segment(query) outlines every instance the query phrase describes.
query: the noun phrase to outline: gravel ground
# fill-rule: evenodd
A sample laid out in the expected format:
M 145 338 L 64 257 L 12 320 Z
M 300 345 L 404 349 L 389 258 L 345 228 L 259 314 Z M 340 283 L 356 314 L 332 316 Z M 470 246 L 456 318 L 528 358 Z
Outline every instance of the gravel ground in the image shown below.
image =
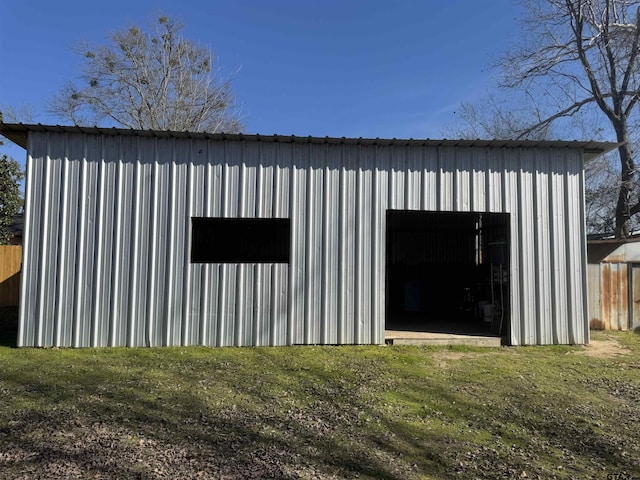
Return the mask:
M 350 434 L 336 422 L 293 409 L 283 418 L 270 417 L 236 409 L 224 409 L 211 416 L 202 416 L 193 430 L 199 432 L 191 438 L 183 438 L 184 430 L 174 439 L 170 427 L 164 432 L 155 432 L 154 437 L 107 422 L 82 420 L 76 412 L 57 412 L 50 415 L 21 415 L 10 421 L 11 428 L 0 431 L 0 470 L 15 472 L 5 478 L 24 479 L 85 478 L 134 479 L 214 478 L 219 479 L 310 479 L 355 478 L 354 470 L 369 469 L 371 478 L 414 478 L 416 473 L 384 451 L 371 451 L 372 458 L 365 458 L 358 438 L 354 438 L 351 451 L 340 449 L 332 450 L 332 446 L 345 442 L 344 437 Z M 352 420 L 359 421 L 354 414 Z
M 427 471 L 435 478 L 489 478 L 498 479 L 535 478 L 540 479 L 579 478 L 568 473 L 579 454 L 592 458 L 594 472 L 603 472 L 602 478 L 613 472 L 611 465 L 620 465 L 614 471 L 631 479 L 633 471 L 640 472 L 640 439 L 608 437 L 604 443 L 601 434 L 595 434 L 599 414 L 595 411 L 576 412 L 592 418 L 594 422 L 569 423 L 563 412 L 554 412 L 550 407 L 545 425 L 531 426 L 532 441 L 526 446 L 508 445 L 497 434 L 487 447 L 443 438 L 438 446 L 424 445 L 416 438 L 414 448 L 424 448 L 425 464 L 411 465 L 393 447 L 398 432 L 381 429 L 377 439 L 362 434 L 363 423 L 383 421 L 359 409 L 335 414 L 328 403 L 310 405 L 308 409 L 290 408 L 284 416 L 269 413 L 269 409 L 257 413 L 237 408 L 224 408 L 214 413 L 203 411 L 199 418 L 186 417 L 182 426 L 154 424 L 150 430 L 135 424 L 127 429 L 126 422 L 93 419 L 77 411 L 59 411 L 16 415 L 0 433 L 0 469 L 7 479 L 173 479 L 182 478 L 247 479 L 299 479 L 377 478 L 400 479 L 422 478 Z M 603 385 L 621 399 L 620 421 L 640 423 L 639 386 L 603 381 Z M 504 415 L 493 419 L 495 429 L 523 413 L 506 409 Z M 544 467 L 539 464 L 543 455 L 557 456 L 557 465 Z M 477 431 L 474 421 L 483 422 L 487 420 L 470 418 L 470 431 Z M 411 439 L 407 436 L 394 445 L 399 445 Z M 538 427 L 549 430 L 535 432 Z

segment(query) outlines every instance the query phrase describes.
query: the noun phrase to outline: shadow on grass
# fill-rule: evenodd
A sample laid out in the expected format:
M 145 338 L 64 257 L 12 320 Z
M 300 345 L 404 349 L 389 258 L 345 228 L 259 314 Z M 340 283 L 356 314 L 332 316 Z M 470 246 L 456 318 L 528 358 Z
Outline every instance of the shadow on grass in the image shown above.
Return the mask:
M 0 419 L 0 450 L 12 449 L 6 457 L 15 460 L 0 462 L 0 467 L 9 472 L 46 472 L 51 465 L 75 465 L 82 478 L 94 475 L 107 478 L 155 478 L 160 468 L 167 478 L 194 478 L 204 471 L 204 478 L 320 478 L 329 477 L 397 480 L 412 477 L 401 462 L 393 462 L 376 448 L 377 438 L 361 434 L 366 425 L 362 416 L 368 407 L 348 392 L 348 386 L 336 378 L 323 378 L 319 370 L 296 372 L 281 364 L 276 375 L 287 383 L 299 383 L 306 393 L 297 396 L 302 401 L 290 403 L 273 394 L 274 380 L 269 378 L 262 386 L 256 377 L 246 383 L 229 380 L 222 374 L 216 379 L 216 371 L 235 367 L 225 362 L 207 363 L 208 373 L 200 367 L 185 372 L 184 367 L 191 368 L 189 358 L 161 363 L 162 381 L 153 385 L 158 371 L 145 372 L 137 363 L 134 349 L 123 354 L 124 362 L 110 367 L 106 354 L 97 362 L 91 361 L 92 351 L 79 352 L 87 361 L 63 362 L 42 372 L 3 372 L 0 376 L 1 384 L 22 397 L 20 403 L 38 406 Z M 40 351 L 38 356 L 65 355 L 65 351 Z M 175 352 L 166 351 L 168 356 L 175 356 Z
M 188 349 L 37 351 L 35 357 L 56 363 L 43 365 L 44 372 L 26 370 L 0 372 L 0 384 L 27 406 L 18 413 L 0 415 L 0 450 L 14 449 L 12 464 L 0 463 L 8 472 L 45 472 L 53 465 L 76 465 L 81 477 L 122 478 L 164 478 L 192 478 L 203 472 L 204 478 L 363 478 L 393 480 L 432 475 L 437 478 L 517 478 L 524 471 L 553 479 L 548 466 L 586 456 L 595 459 L 597 468 L 637 471 L 635 458 L 623 455 L 624 439 L 593 428 L 587 417 L 583 423 L 565 412 L 575 409 L 558 398 L 531 402 L 537 393 L 534 381 L 508 381 L 501 401 L 488 406 L 466 390 L 468 385 L 414 375 L 404 375 L 404 370 L 391 370 L 379 358 L 367 358 L 359 349 L 309 350 L 236 349 L 208 351 Z M 479 433 L 491 439 L 479 444 L 475 435 Z M 393 401 L 379 398 L 392 393 Z M 334 364 L 332 355 L 341 356 Z M 424 364 L 425 371 L 435 365 Z
M 17 342 L 18 324 L 18 307 L 12 307 L 0 306 L 0 346 L 9 347 L 16 347 Z

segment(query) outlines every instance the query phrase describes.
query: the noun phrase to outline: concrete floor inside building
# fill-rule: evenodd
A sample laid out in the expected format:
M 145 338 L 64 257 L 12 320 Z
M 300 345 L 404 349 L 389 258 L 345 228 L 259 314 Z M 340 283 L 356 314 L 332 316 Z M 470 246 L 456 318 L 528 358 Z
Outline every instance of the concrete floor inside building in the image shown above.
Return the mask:
M 502 336 L 492 330 L 491 324 L 476 320 L 429 320 L 416 318 L 414 319 L 401 319 L 388 321 L 385 330 L 385 343 L 397 345 L 401 344 L 424 345 L 462 345 L 475 346 L 498 347 L 506 342 Z

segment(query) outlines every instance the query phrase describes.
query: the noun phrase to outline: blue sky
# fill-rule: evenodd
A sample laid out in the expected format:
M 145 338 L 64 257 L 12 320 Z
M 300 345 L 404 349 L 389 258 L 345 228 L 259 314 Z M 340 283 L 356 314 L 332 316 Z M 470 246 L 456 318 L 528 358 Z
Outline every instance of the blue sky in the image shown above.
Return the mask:
M 518 9 L 514 1 L 440 0 L 383 1 L 375 0 L 212 0 L 208 1 L 120 0 L 97 2 L 70 0 L 0 0 L 0 106 L 30 106 L 35 113 L 34 122 L 63 123 L 45 113 L 46 102 L 61 85 L 77 76 L 79 59 L 71 48 L 82 40 L 101 43 L 108 32 L 146 21 L 161 13 L 180 19 L 185 25 L 184 36 L 214 50 L 225 73 L 237 71 L 233 83 L 247 133 L 400 138 L 442 138 L 444 128 L 454 121 L 454 112 L 461 101 L 473 101 L 489 89 L 491 73 L 487 64 L 501 52 L 517 32 Z

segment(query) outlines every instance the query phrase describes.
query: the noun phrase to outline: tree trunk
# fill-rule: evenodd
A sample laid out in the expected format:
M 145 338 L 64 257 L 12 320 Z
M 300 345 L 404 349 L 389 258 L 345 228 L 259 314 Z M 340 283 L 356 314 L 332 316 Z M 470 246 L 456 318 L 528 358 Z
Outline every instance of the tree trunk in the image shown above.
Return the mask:
M 634 187 L 634 179 L 635 167 L 631 149 L 626 121 L 623 120 L 618 122 L 612 122 L 616 133 L 617 141 L 621 144 L 618 148 L 621 167 L 621 181 L 619 195 L 616 210 L 616 215 L 615 238 L 626 238 L 631 234 L 630 227 L 632 195 Z

